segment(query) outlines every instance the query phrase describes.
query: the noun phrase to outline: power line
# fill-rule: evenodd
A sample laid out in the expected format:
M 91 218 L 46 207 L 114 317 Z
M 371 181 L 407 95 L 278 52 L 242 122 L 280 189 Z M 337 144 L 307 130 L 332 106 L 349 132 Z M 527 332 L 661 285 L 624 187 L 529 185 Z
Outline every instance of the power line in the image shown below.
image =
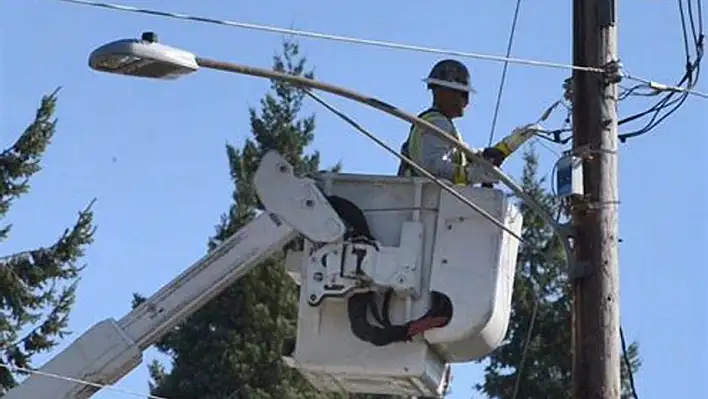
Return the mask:
M 24 372 L 61 380 L 93 387 L 100 389 L 106 389 L 118 392 L 137 397 L 151 399 L 169 399 L 169 398 L 131 391 L 120 388 L 113 385 L 97 383 L 85 380 L 68 377 L 50 373 L 43 372 L 22 367 L 12 366 L 5 364 L 0 364 L 0 367 L 7 369 L 9 371 L 17 371 Z
M 628 74 L 624 74 L 623 77 L 627 79 L 643 83 L 637 86 L 639 86 L 654 90 L 654 94 L 658 94 L 661 92 L 673 92 L 689 94 L 708 99 L 708 94 L 691 88 L 687 88 L 683 87 L 664 84 L 658 82 L 643 78 Z M 693 82 L 696 82 L 695 77 Z
M 635 385 L 632 367 L 629 357 L 625 338 L 623 329 L 620 324 L 620 335 L 622 351 L 622 355 L 625 366 L 627 370 L 630 387 L 634 399 L 639 399 Z
M 209 23 L 233 27 L 277 33 L 327 40 L 374 46 L 386 48 L 430 53 L 493 61 L 506 62 L 534 66 L 577 70 L 600 73 L 605 72 L 600 68 L 574 65 L 534 60 L 511 58 L 482 53 L 466 52 L 413 45 L 384 41 L 365 39 L 347 36 L 336 35 L 270 26 L 210 18 L 170 12 L 139 8 L 128 6 L 84 0 L 55 0 L 57 1 L 104 8 L 115 10 L 138 13 L 199 22 Z
M 502 95 L 505 84 L 509 61 L 504 61 L 504 64 L 500 81 L 491 127 L 488 146 L 491 146 L 493 141 L 497 119 L 500 108 Z M 521 2 L 521 0 L 517 0 L 513 16 L 505 57 L 509 59 L 513 43 Z
M 656 94 L 667 93 L 652 106 L 646 110 L 622 119 L 617 124 L 621 125 L 650 116 L 650 120 L 641 128 L 631 132 L 618 135 L 621 143 L 630 138 L 645 134 L 652 130 L 678 110 L 691 93 L 708 99 L 708 94 L 698 92 L 694 90 L 700 75 L 700 67 L 704 52 L 704 40 L 705 36 L 702 30 L 702 8 L 700 0 L 696 4 L 698 21 L 695 20 L 691 1 L 687 0 L 687 11 L 684 11 L 684 6 L 682 0 L 677 0 L 685 55 L 685 68 L 683 76 L 675 86 L 664 85 L 649 80 L 630 76 L 626 77 L 642 83 L 625 92 L 626 97 L 633 91 L 639 88 L 644 87 L 654 90 Z M 692 61 L 691 51 L 689 43 L 689 35 L 693 41 L 695 57 Z M 688 15 L 688 25 L 686 15 Z M 690 36 L 688 31 L 690 26 Z
M 519 392 L 522 376 L 522 372 L 524 368 L 530 342 L 533 337 L 533 330 L 538 312 L 539 303 L 539 299 L 536 295 L 536 293 L 532 282 L 531 281 L 532 291 L 534 296 L 533 300 L 534 302 L 531 316 L 529 322 L 527 334 L 525 340 L 522 354 L 520 362 L 518 367 L 514 385 L 513 393 L 511 398 L 516 399 Z
M 533 66 L 601 73 L 605 72 L 603 68 L 517 58 L 504 57 L 496 55 L 437 48 L 406 44 L 387 41 L 373 40 L 353 37 L 292 29 L 288 29 L 279 27 L 217 19 L 163 11 L 139 8 L 109 3 L 105 3 L 86 0 L 55 0 L 57 1 L 121 11 L 132 12 L 191 21 L 209 23 L 239 28 L 293 35 L 318 39 L 352 43 L 394 49 L 445 55 L 450 55 L 468 58 Z M 708 97 L 708 95 L 691 89 L 681 89 L 675 86 L 655 83 L 655 85 L 670 91 L 680 90 L 689 94 L 693 94 L 703 97 Z M 702 30 L 702 10 L 699 3 L 698 8 L 699 30 Z M 623 76 L 629 79 L 639 79 L 628 75 Z M 692 16 L 692 10 L 688 13 Z

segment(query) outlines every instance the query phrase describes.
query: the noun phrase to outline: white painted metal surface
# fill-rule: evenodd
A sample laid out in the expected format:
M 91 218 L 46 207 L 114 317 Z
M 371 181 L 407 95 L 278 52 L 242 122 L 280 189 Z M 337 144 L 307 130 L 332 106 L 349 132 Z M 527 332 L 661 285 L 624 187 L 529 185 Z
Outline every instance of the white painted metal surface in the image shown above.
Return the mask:
M 451 322 L 445 327 L 426 331 L 425 338 L 451 362 L 464 362 L 478 359 L 488 354 L 501 344 L 508 326 L 519 242 L 507 232 L 498 228 L 443 190 L 441 194 L 436 230 L 436 242 L 431 267 L 431 290 L 443 292 L 452 300 L 454 313 Z M 522 218 L 516 206 L 510 203 L 503 192 L 499 190 L 465 187 L 461 192 L 516 233 L 521 234 Z
M 391 301 L 390 317 L 393 324 L 400 324 L 423 315 L 428 310 L 430 290 L 442 292 L 451 299 L 454 309 L 452 320 L 446 327 L 431 330 L 409 342 L 395 343 L 385 346 L 375 346 L 359 339 L 351 332 L 345 298 L 325 298 L 319 305 L 312 303 L 310 295 L 320 293 L 322 283 L 313 277 L 324 267 L 310 256 L 312 247 L 306 244 L 303 252 L 288 256 L 289 273 L 301 286 L 297 339 L 294 353 L 286 360 L 302 372 L 312 384 L 323 390 L 423 396 L 440 396 L 446 378 L 445 371 L 449 362 L 462 362 L 480 358 L 499 345 L 507 330 L 518 241 L 480 216 L 473 210 L 427 180 L 395 177 L 340 174 L 319 175 L 319 183 L 326 195 L 335 195 L 351 201 L 363 211 L 372 232 L 386 256 L 371 257 L 368 262 L 375 262 L 362 270 L 397 270 L 412 263 L 421 271 L 415 275 L 414 289 L 402 292 Z M 513 231 L 520 232 L 522 220 L 517 208 L 508 201 L 503 192 L 493 189 L 461 187 L 461 193 L 502 221 Z M 396 281 L 377 277 L 375 273 L 365 279 L 374 285 L 396 287 Z M 423 246 L 417 246 L 409 234 L 418 223 Z M 340 283 L 343 278 L 327 268 L 327 273 Z M 411 258 L 401 255 L 406 253 L 416 255 Z

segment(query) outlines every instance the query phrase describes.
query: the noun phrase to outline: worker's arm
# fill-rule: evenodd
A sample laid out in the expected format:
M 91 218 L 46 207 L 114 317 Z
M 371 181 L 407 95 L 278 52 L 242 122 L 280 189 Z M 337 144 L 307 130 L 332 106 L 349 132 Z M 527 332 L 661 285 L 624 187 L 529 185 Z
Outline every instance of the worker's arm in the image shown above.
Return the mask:
M 455 166 L 452 160 L 452 150 L 454 147 L 444 140 L 438 137 L 431 129 L 423 128 L 416 126 L 416 129 L 420 129 L 419 142 L 413 154 L 415 160 L 426 170 L 437 177 L 446 179 L 453 180 L 455 173 Z M 454 127 L 450 121 L 441 117 L 427 119 L 427 121 L 450 134 L 454 134 Z

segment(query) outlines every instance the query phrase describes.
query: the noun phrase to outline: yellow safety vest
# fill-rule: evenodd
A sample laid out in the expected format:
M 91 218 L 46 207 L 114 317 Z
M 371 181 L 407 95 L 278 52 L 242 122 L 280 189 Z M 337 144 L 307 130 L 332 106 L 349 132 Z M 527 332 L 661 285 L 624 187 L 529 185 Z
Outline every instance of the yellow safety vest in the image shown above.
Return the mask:
M 408 139 L 402 146 L 401 152 L 418 164 L 421 164 L 420 143 L 420 136 L 421 128 L 415 125 L 411 127 Z M 454 147 L 452 156 L 456 169 L 455 175 L 453 181 L 454 184 L 465 185 L 467 182 L 466 170 L 467 160 L 465 153 Z M 445 118 L 449 120 L 446 116 L 439 111 L 431 108 L 418 115 L 419 118 L 431 123 L 438 118 Z M 418 175 L 415 171 L 402 161 L 399 170 L 398 175 L 408 177 Z M 450 121 L 453 128 L 453 132 L 446 132 L 452 134 L 461 142 L 463 141 L 462 137 L 458 131 L 454 128 L 454 124 Z

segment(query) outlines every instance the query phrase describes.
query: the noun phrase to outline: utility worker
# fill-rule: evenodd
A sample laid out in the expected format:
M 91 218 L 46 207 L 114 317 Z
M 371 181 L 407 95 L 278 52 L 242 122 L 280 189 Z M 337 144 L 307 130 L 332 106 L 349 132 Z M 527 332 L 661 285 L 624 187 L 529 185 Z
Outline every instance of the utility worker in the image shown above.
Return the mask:
M 433 175 L 460 185 L 481 183 L 486 186 L 499 182 L 480 165 L 470 161 L 464 153 L 437 135 L 430 129 L 413 125 L 408 138 L 401 148 L 402 153 Z M 458 61 L 450 59 L 445 59 L 437 63 L 424 81 L 432 92 L 432 106 L 418 116 L 463 142 L 463 138 L 454 126 L 453 119 L 463 116 L 464 110 L 469 103 L 470 94 L 477 93 L 470 83 L 470 74 L 465 65 Z M 507 151 L 501 151 L 495 146 L 484 150 L 482 155 L 498 167 L 508 154 Z M 401 161 L 398 172 L 398 176 L 415 176 L 417 172 Z

